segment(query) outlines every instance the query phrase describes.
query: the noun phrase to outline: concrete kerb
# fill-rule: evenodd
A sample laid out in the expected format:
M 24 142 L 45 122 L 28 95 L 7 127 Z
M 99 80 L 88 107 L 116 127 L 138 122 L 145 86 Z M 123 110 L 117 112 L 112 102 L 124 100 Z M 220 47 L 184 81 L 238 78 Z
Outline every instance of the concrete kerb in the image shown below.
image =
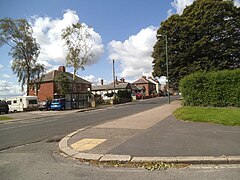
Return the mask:
M 76 159 L 84 161 L 88 161 L 109 162 L 116 162 L 137 163 L 142 163 L 157 162 L 179 164 L 240 164 L 240 156 L 187 156 L 165 157 L 133 157 L 130 155 L 121 155 L 105 154 L 101 154 L 85 153 L 76 151 L 68 146 L 68 140 L 79 132 L 88 129 L 89 127 L 87 128 L 83 128 L 71 133 L 62 139 L 59 143 L 59 147 L 60 151 L 64 153 L 66 157 L 70 157 Z

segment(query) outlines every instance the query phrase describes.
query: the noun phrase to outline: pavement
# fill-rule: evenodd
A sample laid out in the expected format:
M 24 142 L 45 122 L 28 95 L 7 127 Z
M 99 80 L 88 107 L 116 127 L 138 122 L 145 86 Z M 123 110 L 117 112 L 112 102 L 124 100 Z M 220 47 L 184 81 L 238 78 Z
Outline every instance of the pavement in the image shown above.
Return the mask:
M 199 123 L 187 122 L 176 119 L 172 114 L 177 108 L 181 107 L 180 101 L 175 101 L 170 104 L 163 105 L 156 108 L 133 115 L 104 123 L 97 126 L 80 129 L 68 135 L 61 140 L 59 144 L 60 150 L 65 157 L 69 157 L 83 161 L 90 161 L 107 162 L 114 161 L 135 163 L 142 162 L 154 162 L 175 163 L 198 164 L 240 164 L 240 126 L 233 127 L 214 124 Z

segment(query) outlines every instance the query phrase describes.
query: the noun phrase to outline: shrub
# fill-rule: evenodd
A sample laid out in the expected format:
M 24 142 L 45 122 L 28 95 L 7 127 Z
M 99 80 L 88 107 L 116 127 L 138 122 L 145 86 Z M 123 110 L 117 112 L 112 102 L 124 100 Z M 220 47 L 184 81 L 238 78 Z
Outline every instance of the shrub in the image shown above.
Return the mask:
M 222 107 L 231 106 L 240 107 L 240 92 L 239 88 L 240 86 L 240 68 L 235 70 L 214 71 L 212 72 L 199 72 L 191 74 L 183 78 L 180 82 L 180 90 L 182 94 L 183 98 L 184 105 L 193 106 L 202 106 L 206 107 L 209 106 L 218 107 Z

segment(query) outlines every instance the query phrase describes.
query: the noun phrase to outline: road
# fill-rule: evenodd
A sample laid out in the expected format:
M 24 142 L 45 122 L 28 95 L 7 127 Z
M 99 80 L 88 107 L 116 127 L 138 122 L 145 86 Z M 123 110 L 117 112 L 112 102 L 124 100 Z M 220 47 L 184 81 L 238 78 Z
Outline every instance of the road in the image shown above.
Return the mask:
M 48 139 L 58 139 L 78 129 L 88 126 L 92 126 L 111 120 L 130 115 L 150 109 L 166 103 L 168 98 L 155 98 L 153 99 L 149 99 L 128 104 L 118 105 L 104 109 L 96 110 L 94 111 L 82 112 L 60 116 L 58 117 L 52 117 L 37 119 L 28 120 L 17 122 L 2 124 L 0 124 L 0 150 L 6 149 L 12 147 L 38 142 Z M 174 96 L 170 99 L 174 100 L 180 97 Z
M 102 179 L 100 180 L 111 179 L 121 180 L 134 179 L 142 180 L 149 179 L 207 179 L 239 179 L 240 171 L 240 165 L 217 165 L 195 166 L 189 166 L 185 168 L 178 169 L 172 168 L 165 170 L 150 172 L 145 169 L 123 168 L 109 168 L 97 167 L 68 158 L 63 157 L 58 150 L 58 143 L 59 139 L 75 130 L 88 126 L 94 126 L 101 123 L 147 110 L 166 103 L 168 98 L 157 98 L 148 100 L 140 101 L 136 103 L 127 104 L 93 111 L 77 113 L 65 116 L 27 120 L 4 124 L 0 124 L 0 179 L 17 180 L 22 180 L 29 179 L 33 180 L 44 179 L 55 179 L 59 180 L 72 179 L 94 179 Z

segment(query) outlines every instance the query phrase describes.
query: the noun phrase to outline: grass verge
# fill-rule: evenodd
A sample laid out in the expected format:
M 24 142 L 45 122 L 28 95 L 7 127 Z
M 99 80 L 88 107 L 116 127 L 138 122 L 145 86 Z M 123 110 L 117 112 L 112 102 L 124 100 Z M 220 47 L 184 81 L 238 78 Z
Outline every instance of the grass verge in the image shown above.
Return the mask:
M 9 120 L 13 119 L 13 118 L 6 116 L 0 116 L 0 121 L 3 120 Z
M 176 110 L 173 114 L 177 119 L 181 119 L 187 121 L 199 122 L 212 123 L 221 124 L 229 126 L 233 126 L 240 125 L 240 108 L 216 108 L 196 107 L 192 107 L 186 106 Z

